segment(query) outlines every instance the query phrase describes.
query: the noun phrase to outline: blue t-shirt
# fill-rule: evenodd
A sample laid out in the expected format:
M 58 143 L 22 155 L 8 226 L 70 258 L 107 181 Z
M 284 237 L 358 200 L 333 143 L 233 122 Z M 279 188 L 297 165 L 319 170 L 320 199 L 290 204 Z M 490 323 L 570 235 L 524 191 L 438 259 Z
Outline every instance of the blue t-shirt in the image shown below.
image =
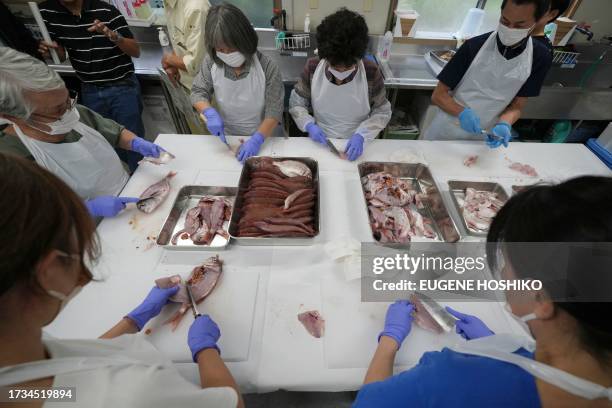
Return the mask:
M 427 352 L 421 357 L 418 366 L 382 381 L 364 385 L 359 392 L 353 408 L 372 407 L 380 408 L 393 407 L 519 407 L 524 408 L 541 406 L 534 377 L 516 365 L 485 357 L 463 354 L 445 348 L 440 352 Z M 533 359 L 533 354 L 521 349 L 517 353 Z
M 445 66 L 437 78 L 452 90 L 459 84 L 471 64 L 491 33 L 490 32 L 467 40 L 459 49 L 453 57 Z M 552 64 L 552 54 L 550 50 L 542 41 L 536 39 L 532 41 L 533 47 L 532 69 L 529 77 L 518 92 L 516 96 L 521 97 L 533 97 L 538 96 L 545 78 Z M 527 38 L 518 45 L 511 47 L 507 47 L 502 44 L 498 37 L 496 37 L 497 45 L 499 51 L 508 61 L 520 55 L 526 48 L 527 42 Z

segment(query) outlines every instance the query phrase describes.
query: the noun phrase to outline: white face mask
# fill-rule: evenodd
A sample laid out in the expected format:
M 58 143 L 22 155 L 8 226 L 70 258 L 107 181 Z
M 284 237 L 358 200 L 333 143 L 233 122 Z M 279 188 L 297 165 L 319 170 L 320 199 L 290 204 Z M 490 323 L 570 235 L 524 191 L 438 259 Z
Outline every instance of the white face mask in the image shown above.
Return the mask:
M 47 290 L 48 295 L 57 299 L 61 301 L 60 306 L 59 312 L 64 309 L 67 304 L 81 291 L 82 287 L 81 285 L 76 285 L 68 295 L 64 294 L 60 292 L 53 290 Z
M 59 135 L 66 134 L 73 130 L 75 126 L 79 123 L 80 115 L 75 106 L 71 109 L 66 111 L 62 116 L 62 117 L 54 122 L 43 124 L 50 128 L 50 131 L 46 131 L 42 130 L 35 126 L 32 126 L 45 133 L 52 135 Z
M 351 69 L 341 72 L 329 67 L 329 71 L 331 72 L 334 77 L 341 81 L 345 80 L 347 78 L 354 72 L 356 68 L 354 67 Z
M 513 313 L 509 303 L 506 302 L 504 306 L 505 308 L 520 326 L 525 332 L 529 337 L 534 337 L 533 336 L 527 323 L 529 321 L 537 319 L 536 313 L 530 313 L 524 316 L 519 316 Z
M 242 66 L 246 60 L 245 56 L 241 53 L 237 51 L 230 53 L 223 53 L 216 50 L 216 55 L 226 64 L 231 67 L 236 68 Z
M 510 28 L 506 26 L 501 23 L 500 22 L 497 29 L 497 33 L 501 42 L 506 46 L 511 46 L 517 44 L 528 36 L 535 25 L 529 28 L 523 29 L 516 29 Z

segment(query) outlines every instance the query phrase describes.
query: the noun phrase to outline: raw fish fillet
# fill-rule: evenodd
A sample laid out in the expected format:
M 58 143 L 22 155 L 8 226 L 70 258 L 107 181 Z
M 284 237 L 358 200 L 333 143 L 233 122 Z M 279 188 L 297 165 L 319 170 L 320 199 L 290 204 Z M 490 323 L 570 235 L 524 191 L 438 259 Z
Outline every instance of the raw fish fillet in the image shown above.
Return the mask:
M 426 330 L 439 334 L 444 332 L 443 328 L 436 322 L 423 305 L 420 300 L 416 295 L 412 294 L 410 297 L 410 302 L 415 306 L 414 321 L 418 326 Z
M 505 203 L 498 199 L 497 194 L 489 191 L 478 191 L 472 188 L 466 188 L 464 200 L 462 204 L 464 220 L 469 227 L 481 231 L 486 231 L 488 230 L 493 219 L 501 208 Z
M 325 328 L 325 321 L 318 311 L 313 310 L 298 314 L 298 319 L 309 333 L 315 338 L 319 338 L 323 337 Z
M 532 166 L 525 164 L 523 164 L 518 162 L 514 162 L 508 167 L 511 169 L 518 172 L 531 177 L 538 177 L 538 174 L 536 170 Z
M 478 156 L 476 155 L 471 155 L 473 156 L 469 156 L 464 160 L 463 165 L 467 167 L 470 167 L 476 163 L 478 159 Z
M 157 165 L 166 164 L 168 163 L 176 157 L 172 154 L 166 151 L 162 151 L 159 156 L 160 157 L 153 157 L 147 156 L 138 162 L 139 165 L 145 162 L 149 162 Z

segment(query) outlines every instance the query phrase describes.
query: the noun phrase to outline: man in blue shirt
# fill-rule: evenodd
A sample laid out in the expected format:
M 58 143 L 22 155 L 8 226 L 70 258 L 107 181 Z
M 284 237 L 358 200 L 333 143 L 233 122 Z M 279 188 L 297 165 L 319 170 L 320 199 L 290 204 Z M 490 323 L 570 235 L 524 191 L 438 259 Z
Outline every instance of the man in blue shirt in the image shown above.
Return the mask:
M 543 82 L 552 62 L 551 53 L 541 41 L 533 41 L 530 36 L 539 20 L 550 10 L 550 0 L 504 0 L 498 30 L 467 40 L 438 76 L 439 82 L 432 95 L 432 102 L 441 109 L 426 132 L 424 138 L 430 140 L 486 140 L 490 147 L 506 146 L 511 139 L 511 126 L 520 118 L 521 112 L 528 98 L 538 96 Z

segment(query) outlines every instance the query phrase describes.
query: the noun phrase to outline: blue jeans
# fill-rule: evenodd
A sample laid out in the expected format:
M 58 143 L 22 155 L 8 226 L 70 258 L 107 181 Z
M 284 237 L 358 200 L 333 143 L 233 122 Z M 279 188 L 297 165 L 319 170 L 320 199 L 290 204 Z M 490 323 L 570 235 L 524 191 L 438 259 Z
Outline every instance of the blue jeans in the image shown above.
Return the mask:
M 135 75 L 131 75 L 118 81 L 98 85 L 86 83 L 82 83 L 81 88 L 81 103 L 104 117 L 111 119 L 127 128 L 138 136 L 143 137 L 145 132 L 144 125 L 141 117 L 143 109 L 140 87 L 139 83 Z M 138 161 L 142 159 L 142 155 L 137 153 L 119 148 L 115 148 L 120 159 L 126 163 L 132 173 L 137 167 Z

